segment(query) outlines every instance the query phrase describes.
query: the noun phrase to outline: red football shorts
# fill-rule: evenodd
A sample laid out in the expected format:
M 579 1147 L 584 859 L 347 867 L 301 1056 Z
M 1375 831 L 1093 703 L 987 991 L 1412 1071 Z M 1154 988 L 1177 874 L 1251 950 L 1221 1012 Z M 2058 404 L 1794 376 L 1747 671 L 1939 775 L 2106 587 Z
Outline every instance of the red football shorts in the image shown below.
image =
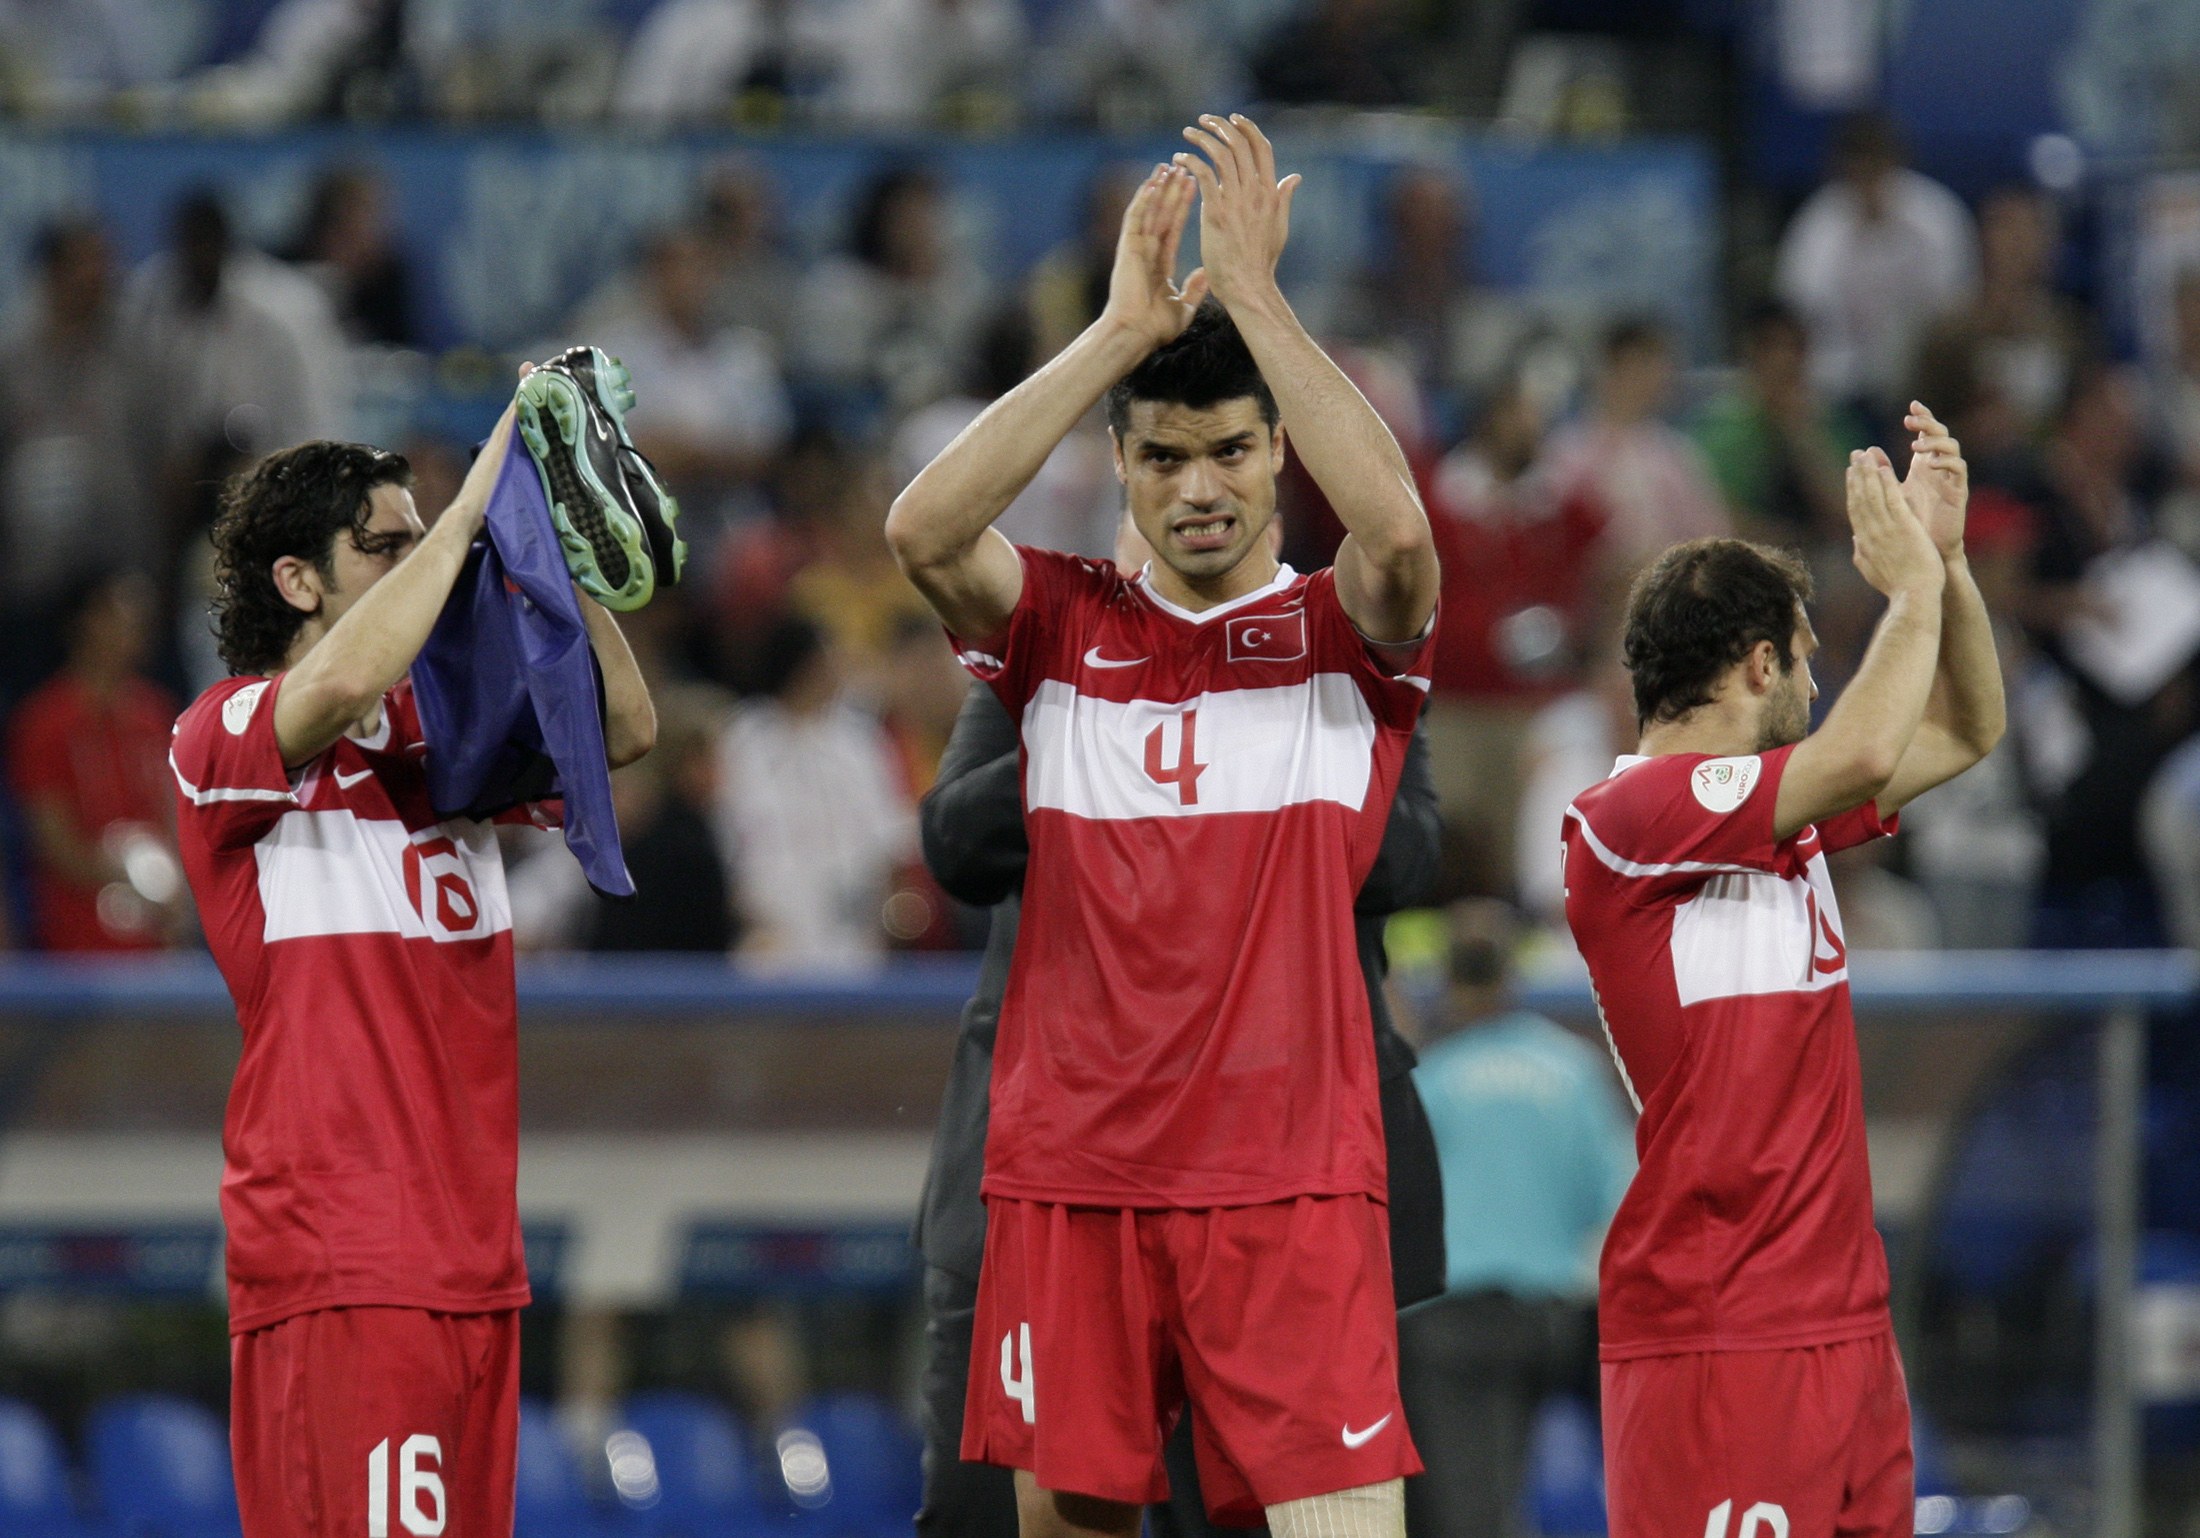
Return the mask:
M 305 1312 L 232 1339 L 232 1448 L 244 1538 L 509 1538 L 513 1526 L 518 1404 L 519 1321 L 517 1311 L 453 1315 L 406 1308 L 358 1307 Z
M 961 1456 L 1030 1471 L 1041 1488 L 1139 1505 L 1167 1498 L 1163 1442 L 1188 1401 L 1194 1410 L 1194 1445 L 1205 1503 L 1220 1524 L 1257 1525 L 1268 1505 L 1372 1484 L 1422 1471 L 1399 1402 L 1396 1332 L 1385 1209 L 1363 1195 L 1212 1209 L 1104 1209 L 990 1198 Z
M 1831 1345 L 1777 1350 L 1695 1353 L 1608 1362 L 1601 1367 L 1610 1538 L 1834 1538 L 1909 1538 L 1914 1530 L 1913 1465 L 1905 1378 L 1891 1332 Z

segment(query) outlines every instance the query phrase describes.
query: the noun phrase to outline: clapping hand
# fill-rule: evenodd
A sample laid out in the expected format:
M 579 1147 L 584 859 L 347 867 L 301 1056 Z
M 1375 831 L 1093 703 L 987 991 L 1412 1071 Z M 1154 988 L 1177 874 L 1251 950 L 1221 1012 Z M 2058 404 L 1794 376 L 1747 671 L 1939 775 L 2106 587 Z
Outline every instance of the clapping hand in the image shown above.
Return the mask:
M 1205 273 L 1195 270 L 1180 287 L 1173 281 L 1181 238 L 1196 189 L 1190 174 L 1173 165 L 1158 165 L 1138 187 L 1125 211 L 1110 280 L 1106 315 L 1152 348 L 1168 344 L 1184 331 L 1207 291 Z
M 1904 426 L 1915 433 L 1912 456 L 1901 490 L 1909 508 L 1928 533 L 1944 560 L 1962 553 L 1968 493 L 1968 471 L 1958 443 L 1927 407 L 1913 400 Z
M 1277 180 L 1273 147 L 1251 119 L 1236 114 L 1227 119 L 1209 114 L 1183 132 L 1207 157 L 1179 151 L 1174 162 L 1198 180 L 1201 209 L 1201 255 L 1216 296 L 1229 307 L 1274 287 L 1277 264 L 1288 238 L 1291 201 L 1302 178 L 1296 173 Z

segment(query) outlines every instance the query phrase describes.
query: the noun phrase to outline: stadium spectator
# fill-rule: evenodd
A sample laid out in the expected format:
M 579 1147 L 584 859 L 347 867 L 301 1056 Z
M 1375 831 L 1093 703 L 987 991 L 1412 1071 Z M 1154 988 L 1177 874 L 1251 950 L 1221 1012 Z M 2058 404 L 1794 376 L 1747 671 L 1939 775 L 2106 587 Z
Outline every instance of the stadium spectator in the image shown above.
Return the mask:
M 1954 192 L 1904 165 L 1902 146 L 1891 122 L 1868 112 L 1844 120 L 1832 140 L 1829 180 L 1799 208 L 1782 238 L 1777 259 L 1777 290 L 1802 316 L 1811 329 L 1813 382 L 1829 399 L 1863 402 L 1878 411 L 1897 405 L 1921 334 L 1935 317 L 1970 301 L 1977 286 L 1977 239 L 1971 215 Z
M 189 906 L 175 849 L 173 797 L 166 760 L 176 702 L 141 674 L 153 632 L 154 594 L 145 577 L 131 570 L 108 568 L 78 578 L 59 615 L 68 650 L 62 671 L 22 702 L 9 731 L 9 779 L 24 812 L 33 858 L 33 934 L 40 949 L 59 952 L 138 951 L 171 945 L 188 923 Z
M 825 17 L 823 45 L 832 62 L 821 105 L 842 121 L 881 127 L 920 127 L 944 122 L 969 126 L 992 126 L 1009 118 L 1022 95 L 1021 76 L 1026 60 L 1027 25 L 1018 0 L 844 0 Z
M 1089 0 L 1060 9 L 1054 29 L 1032 61 L 1036 114 L 1047 120 L 1091 125 L 1118 133 L 1184 122 L 1203 111 L 1226 112 L 1244 105 L 1247 83 L 1243 61 L 1226 42 L 1230 23 L 1222 0 Z
M 947 193 L 936 175 L 923 167 L 899 164 L 874 175 L 857 200 L 847 253 L 829 258 L 811 271 L 798 293 L 792 364 L 795 373 L 856 398 L 903 412 L 946 394 L 962 375 L 969 346 L 987 299 L 984 288 L 953 246 Z
M 110 242 L 97 222 L 71 219 L 49 225 L 36 239 L 32 255 L 38 279 L 29 301 L 5 329 L 5 346 L 12 365 L 0 383 L 0 531 L 4 531 L 7 658 L 0 665 L 0 680 L 18 687 L 59 661 L 53 610 L 67 576 L 118 550 L 143 550 L 152 531 L 128 421 L 132 373 L 139 361 L 118 332 Z
M 1395 171 L 1384 193 L 1381 227 L 1371 245 L 1374 257 L 1346 287 L 1328 329 L 1344 339 L 1394 353 L 1412 374 L 1439 423 L 1457 422 L 1481 404 L 1525 343 L 1530 327 L 1522 308 L 1506 296 L 1474 282 L 1472 198 L 1454 172 L 1412 164 Z
M 1617 321 L 1605 334 L 1587 412 L 1553 434 L 1548 450 L 1550 473 L 1563 496 L 1581 496 L 1597 504 L 1607 519 L 1606 535 L 1614 560 L 1631 571 L 1662 549 L 1679 541 L 1728 533 L 1732 522 L 1705 458 L 1695 443 L 1664 420 L 1674 391 L 1676 366 L 1672 338 L 1661 324 L 1643 317 Z
M 744 927 L 740 952 L 756 964 L 777 967 L 845 967 L 875 961 L 884 952 L 883 905 L 894 873 L 916 856 L 914 809 L 897 773 L 893 748 L 876 720 L 846 698 L 836 647 L 822 627 L 796 616 L 775 624 L 760 645 L 761 696 L 744 702 L 720 739 L 716 822 L 721 849 L 736 881 L 736 900 Z
M 383 107 L 389 79 L 403 66 L 405 0 L 279 0 L 267 12 L 252 49 L 240 59 L 209 69 L 189 83 L 194 110 L 214 121 L 241 126 L 262 126 L 335 116 L 344 111 Z
M 2025 690 L 2026 735 L 2053 729 L 2070 745 L 2046 794 L 2046 860 L 2033 943 L 2054 946 L 2154 943 L 2160 932 L 2136 823 L 2141 796 L 2166 754 L 2193 729 L 2196 707 L 2192 645 L 2140 646 L 2146 636 L 2200 635 L 2200 577 L 2187 557 L 2156 535 L 2138 484 L 2145 443 L 2141 396 L 2132 375 L 2120 368 L 2095 365 L 2079 370 L 2042 453 L 2040 479 L 2029 495 L 2039 521 L 2024 612 L 2034 638 L 2054 666 L 2055 691 Z M 2048 727 L 2043 711 L 2059 712 L 2063 725 Z
M 1037 354 L 1042 359 L 1054 356 L 1098 316 L 1104 303 L 1122 216 L 1140 176 L 1135 167 L 1112 161 L 1098 169 L 1087 184 L 1082 202 L 1082 217 L 1075 234 L 1042 256 L 1026 280 L 1025 293 L 1037 332 Z
M 2167 354 L 2153 381 L 2154 424 L 2163 452 L 2169 456 L 2183 489 L 2200 490 L 2200 265 L 2181 272 L 2173 283 Z
M 156 80 L 165 74 L 161 29 L 143 9 L 117 0 L 0 0 L 0 102 L 10 116 L 37 119 L 83 119 L 102 115 L 113 93 Z
M 822 68 L 820 8 L 793 0 L 667 0 L 649 12 L 627 49 L 614 90 L 613 112 L 623 120 L 643 126 L 694 124 L 736 117 L 769 122 L 782 114 L 789 98 L 815 83 L 810 79 Z
M 398 247 L 390 218 L 388 186 L 381 174 L 364 166 L 344 165 L 325 172 L 315 184 L 301 231 L 287 258 L 319 282 L 348 340 L 408 347 L 421 340 L 414 278 L 409 261 Z
M 1120 515 L 1120 500 L 1105 439 L 1091 433 L 1064 439 L 996 525 L 1015 543 L 1103 558 L 1111 552 Z M 965 389 L 910 414 L 896 432 L 889 452 L 896 488 L 905 485 L 993 401 L 1021 382 L 1036 365 L 1033 326 L 1022 304 L 1011 304 L 995 312 L 978 340 Z
M 2007 185 L 1989 194 L 1978 207 L 1979 283 L 1976 299 L 1939 320 L 1926 344 L 1929 348 L 1949 332 L 1976 349 L 1984 381 L 2013 412 L 2015 431 L 2030 439 L 2052 419 L 2077 362 L 2092 349 L 2091 327 L 2081 308 L 2053 288 L 2061 237 L 2059 212 L 2049 195 L 2035 188 Z
M 1843 479 L 1849 453 L 1868 442 L 1868 427 L 1851 407 L 1826 403 L 1813 392 L 1809 378 L 1809 332 L 1793 309 L 1777 300 L 1753 307 L 1740 330 L 1741 367 L 1732 385 L 1706 405 L 1693 427 L 1694 437 L 1720 487 L 1736 528 L 1747 537 L 1779 544 L 1811 544 L 1846 540 Z
M 695 532 L 707 535 L 714 514 L 727 512 L 734 497 L 761 475 L 791 429 L 791 409 L 767 339 L 755 332 L 721 325 L 712 313 L 715 273 L 710 246 L 695 229 L 683 227 L 660 232 L 644 246 L 639 302 L 623 323 L 615 321 L 589 339 L 625 363 L 637 383 L 637 401 L 630 417 L 636 444 L 650 456 L 688 513 L 700 515 Z
M 1422 99 L 1423 49 L 1406 24 L 1402 0 L 1306 0 L 1299 10 L 1274 29 L 1255 52 L 1252 67 L 1258 97 L 1275 103 L 1383 107 L 1410 105 Z
M 930 620 L 930 612 L 876 535 L 899 486 L 883 456 L 864 449 L 847 457 L 845 478 L 832 502 L 834 522 L 823 530 L 824 540 L 818 555 L 791 573 L 785 590 L 789 609 L 821 627 L 835 643 L 849 683 L 865 696 L 875 698 L 890 657 L 907 620 Z
M 151 258 L 133 274 L 125 291 L 123 333 L 133 363 L 133 429 L 155 468 L 161 508 L 176 523 L 193 503 L 200 470 L 215 449 L 247 454 L 342 431 L 343 357 L 342 336 L 319 288 L 279 264 L 233 244 L 229 218 L 215 193 L 202 189 L 181 199 L 172 218 L 173 248 Z
M 717 325 L 747 329 L 771 337 L 779 354 L 783 357 L 793 317 L 788 299 L 798 286 L 797 273 L 777 240 L 778 192 L 767 169 L 743 156 L 727 156 L 708 170 L 694 228 L 708 246 L 713 270 L 711 312 Z
M 1579 490 L 1563 491 L 1543 465 L 1544 411 L 1527 380 L 1516 376 L 1502 385 L 1480 417 L 1471 438 L 1444 459 L 1432 477 L 1427 500 L 1443 568 L 1443 618 L 1431 657 L 1432 694 L 1427 714 L 1438 792 L 1467 888 L 1485 894 L 1512 894 L 1517 809 L 1523 774 L 1522 753 L 1531 721 L 1542 705 L 1572 686 L 1596 632 L 1604 529 L 1603 509 Z
M 1446 991 L 1435 1030 L 1413 1075 L 1434 1131 L 1442 1173 L 1447 1270 L 1445 1295 L 1400 1317 L 1400 1372 L 1406 1413 L 1417 1439 L 1433 1453 L 1428 1474 L 1407 1486 L 1409 1532 L 1440 1538 L 1504 1538 L 1513 1532 L 1532 1419 L 1544 1396 L 1587 1379 L 1594 1351 L 1595 1248 L 1634 1172 L 1632 1132 L 1604 1053 L 1571 1030 L 1519 1005 L 1512 992 L 1512 961 L 1522 938 L 1517 916 L 1502 903 L 1476 899 L 1451 908 Z

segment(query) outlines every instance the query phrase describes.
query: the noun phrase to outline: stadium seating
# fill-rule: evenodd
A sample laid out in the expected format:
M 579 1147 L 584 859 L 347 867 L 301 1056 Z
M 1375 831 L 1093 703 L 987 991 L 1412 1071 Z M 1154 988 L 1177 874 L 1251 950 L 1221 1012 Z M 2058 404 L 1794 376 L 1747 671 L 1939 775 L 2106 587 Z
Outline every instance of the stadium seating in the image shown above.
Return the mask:
M 71 1474 L 59 1439 L 40 1413 L 17 1400 L 0 1400 L 0 1534 L 8 1538 L 92 1538 L 96 1530 L 81 1519 L 71 1487 Z
M 659 1538 L 739 1538 L 757 1532 L 765 1520 L 749 1446 L 739 1422 L 723 1404 L 696 1394 L 656 1390 L 632 1397 L 609 1444 L 614 1487 L 625 1513 L 618 1529 Z
M 890 1402 L 869 1394 L 845 1393 L 821 1396 L 802 1404 L 788 1417 L 778 1442 L 782 1481 L 799 1515 L 797 1525 L 807 1532 L 839 1538 L 897 1538 L 908 1531 L 921 1496 L 921 1441 Z M 822 1464 L 800 1462 L 822 1454 Z
M 162 1395 L 137 1395 L 110 1400 L 97 1407 L 90 1417 L 87 1439 L 89 1468 L 105 1514 L 119 1538 L 239 1538 L 239 1526 L 226 1428 L 216 1413 L 193 1401 Z
M 1594 1538 L 1607 1532 L 1600 1432 L 1595 1411 L 1578 1398 L 1554 1395 L 1541 1406 L 1530 1432 L 1528 1476 L 1524 1493 L 1531 1527 L 1548 1538 Z
M 590 1502 L 579 1468 L 549 1405 L 531 1398 L 521 1401 L 518 1434 L 514 1538 L 600 1538 L 611 1530 Z

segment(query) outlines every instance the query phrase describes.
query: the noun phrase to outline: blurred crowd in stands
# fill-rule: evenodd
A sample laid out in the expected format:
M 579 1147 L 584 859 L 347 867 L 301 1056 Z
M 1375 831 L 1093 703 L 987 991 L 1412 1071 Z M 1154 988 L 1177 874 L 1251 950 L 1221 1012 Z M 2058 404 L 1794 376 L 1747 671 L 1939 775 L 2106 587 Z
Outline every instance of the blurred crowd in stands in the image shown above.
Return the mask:
M 1851 943 L 1868 947 L 2142 945 L 2200 939 L 2200 270 L 2174 284 L 2159 368 L 2118 360 L 2089 307 L 2067 289 L 2065 208 L 2037 185 L 2005 185 L 1972 204 L 1910 167 L 1887 121 L 1861 114 L 1835 135 L 1825 175 L 1766 250 L 1762 292 L 1730 294 L 1729 356 L 1707 362 L 1650 317 L 1546 313 L 1473 270 L 1476 188 L 1441 164 L 1394 171 L 1366 270 L 1314 273 L 1291 297 L 1396 429 L 1420 473 L 1446 571 L 1429 727 L 1451 837 L 1444 896 L 1500 895 L 1555 923 L 1559 810 L 1634 742 L 1617 622 L 1632 573 L 1667 542 L 1729 531 L 1805 549 L 1817 579 L 1818 685 L 1830 700 L 1854 665 L 1877 610 L 1849 563 L 1840 485 L 1847 451 L 1877 441 L 1902 458 L 1901 409 L 1921 397 L 1955 428 L 1974 468 L 1970 556 L 2000 623 L 2014 728 L 1989 763 L 1906 812 L 1905 835 L 1838 868 Z M 661 699 L 660 747 L 614 781 L 640 900 L 601 903 L 557 848 L 521 849 L 510 877 L 518 942 L 540 948 L 732 950 L 759 963 L 837 967 L 983 935 L 921 872 L 912 820 L 967 684 L 879 534 L 895 490 L 974 416 L 1095 316 L 1132 168 L 1095 177 L 1083 230 L 1006 286 L 958 246 L 949 185 L 918 157 L 882 165 L 827 260 L 794 260 L 767 172 L 735 157 L 704 177 L 687 216 L 654 231 L 530 356 L 591 340 L 628 362 L 640 396 L 631 427 L 680 497 L 693 553 L 685 583 L 627 624 Z M 0 704 L 6 705 L 10 944 L 49 950 L 138 949 L 192 942 L 168 836 L 167 721 L 219 669 L 204 625 L 208 524 L 220 478 L 269 446 L 356 432 L 358 383 L 387 350 L 417 343 L 418 289 L 370 158 L 330 165 L 289 242 L 257 249 L 211 189 L 169 210 L 165 249 L 127 272 L 97 221 L 61 220 L 39 234 L 0 376 Z M 1170 121 L 1217 100 L 1424 101 L 1415 71 L 1447 42 L 1443 11 L 1378 0 L 667 0 L 622 8 L 632 36 L 599 81 L 600 105 L 648 121 L 747 121 L 753 96 L 892 127 L 1026 114 L 1107 125 Z M 172 90 L 272 119 L 314 115 L 364 90 L 462 115 L 488 108 L 510 56 L 470 48 L 488 0 L 279 0 L 235 60 L 164 82 L 136 74 L 119 6 L 99 0 L 0 0 L 0 88 L 22 109 L 80 110 L 94 92 Z M 1002 522 L 1015 539 L 1107 557 L 1119 498 L 1099 423 L 1068 440 Z M 1342 530 L 1295 469 L 1282 490 L 1287 558 L 1303 569 L 1328 561 Z M 401 440 L 424 514 L 448 501 L 470 448 L 425 426 Z M 534 41 L 606 7 L 543 1 Z M 1158 44 L 1172 32 L 1245 38 L 1241 52 Z
M 1044 123 L 1123 129 L 1166 124 L 1250 99 L 1356 107 L 1457 106 L 1494 84 L 1475 61 L 1503 55 L 1487 32 L 1508 9 L 1392 0 L 167 0 L 158 9 L 118 0 L 7 0 L 0 4 L 0 110 L 41 121 L 256 127 L 324 119 L 606 121 L 647 128 L 706 124 L 982 128 Z

